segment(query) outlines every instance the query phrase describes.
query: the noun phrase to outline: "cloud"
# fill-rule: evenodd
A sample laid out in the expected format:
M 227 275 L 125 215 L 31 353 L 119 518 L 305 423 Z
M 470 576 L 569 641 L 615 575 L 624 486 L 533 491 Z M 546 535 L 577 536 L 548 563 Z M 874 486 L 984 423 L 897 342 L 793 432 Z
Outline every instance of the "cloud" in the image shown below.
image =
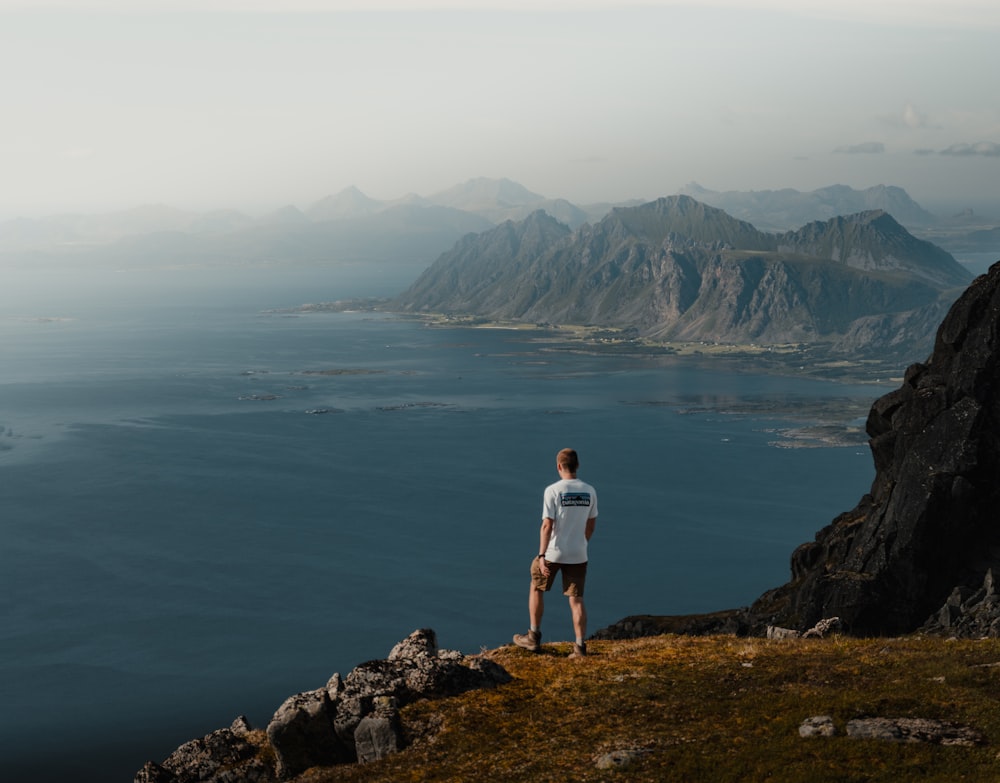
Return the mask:
M 941 155 L 961 157 L 977 156 L 988 157 L 1000 157 L 1000 144 L 992 142 L 979 142 L 974 144 L 962 143 L 953 144 L 940 152 Z
M 902 114 L 902 122 L 906 127 L 913 128 L 922 128 L 927 126 L 926 116 L 921 113 L 911 104 L 907 103 L 904 107 Z
M 854 145 L 847 145 L 839 147 L 834 150 L 835 153 L 856 154 L 881 154 L 885 152 L 885 145 L 881 142 L 868 142 Z
M 900 111 L 885 115 L 879 118 L 883 123 L 891 127 L 912 130 L 928 129 L 934 127 L 930 123 L 926 114 L 920 111 L 911 103 L 906 103 Z

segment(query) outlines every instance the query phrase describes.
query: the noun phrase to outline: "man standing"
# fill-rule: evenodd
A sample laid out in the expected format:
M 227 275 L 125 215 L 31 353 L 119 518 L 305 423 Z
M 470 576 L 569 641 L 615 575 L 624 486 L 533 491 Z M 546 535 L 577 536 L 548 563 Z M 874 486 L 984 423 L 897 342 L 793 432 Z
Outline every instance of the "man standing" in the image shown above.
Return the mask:
M 561 478 L 544 490 L 539 554 L 531 563 L 531 583 L 529 591 L 529 614 L 530 628 L 527 633 L 514 635 L 513 640 L 516 645 L 532 651 L 539 651 L 541 642 L 541 623 L 544 610 L 544 593 L 550 590 L 558 572 L 562 572 L 563 592 L 568 598 L 576 638 L 570 658 L 586 656 L 586 630 L 587 616 L 583 598 L 588 556 L 587 545 L 594 531 L 598 514 L 597 495 L 594 488 L 576 477 L 579 466 L 578 454 L 572 449 L 563 449 L 557 455 L 556 467 Z

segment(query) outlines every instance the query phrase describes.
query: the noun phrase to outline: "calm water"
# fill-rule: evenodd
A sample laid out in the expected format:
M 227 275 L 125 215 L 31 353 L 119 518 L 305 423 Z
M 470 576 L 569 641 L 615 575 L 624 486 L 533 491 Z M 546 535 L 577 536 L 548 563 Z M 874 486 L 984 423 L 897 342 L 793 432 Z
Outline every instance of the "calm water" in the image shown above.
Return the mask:
M 542 488 L 554 478 L 554 454 L 569 444 L 581 453 L 581 473 L 600 493 L 601 516 L 591 552 L 588 598 L 591 631 L 636 613 L 688 613 L 740 606 L 787 579 L 789 553 L 867 491 L 874 471 L 866 448 L 779 449 L 770 444 L 781 421 L 687 410 L 702 406 L 721 410 L 742 400 L 806 401 L 833 395 L 873 399 L 885 390 L 705 371 L 676 363 L 546 353 L 507 331 L 431 329 L 393 317 L 353 313 L 292 316 L 264 311 L 315 300 L 391 293 L 403 287 L 396 276 L 300 271 L 232 275 L 128 274 L 73 279 L 21 276 L 0 291 L 0 613 L 0 779 L 128 781 L 146 759 L 161 760 L 181 743 L 246 715 L 262 726 L 287 695 L 322 686 L 332 673 L 387 654 L 393 644 L 418 626 L 435 628 L 442 646 L 472 652 L 506 643 L 526 625 L 527 563 L 536 552 Z M 565 601 L 554 595 L 547 606 L 546 639 L 569 639 L 571 631 Z

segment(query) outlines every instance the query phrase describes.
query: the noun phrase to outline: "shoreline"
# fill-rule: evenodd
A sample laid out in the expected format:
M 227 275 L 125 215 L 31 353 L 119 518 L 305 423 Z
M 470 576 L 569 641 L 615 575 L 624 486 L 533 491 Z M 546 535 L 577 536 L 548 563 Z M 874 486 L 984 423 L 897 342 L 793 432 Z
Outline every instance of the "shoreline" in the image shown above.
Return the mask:
M 518 332 L 531 341 L 549 346 L 546 350 L 597 356 L 612 354 L 623 356 L 659 358 L 672 357 L 710 362 L 730 362 L 738 371 L 759 372 L 842 383 L 892 387 L 902 382 L 906 367 L 900 362 L 874 358 L 850 358 L 830 352 L 824 344 L 792 343 L 735 343 L 690 340 L 680 341 L 657 340 L 639 336 L 637 328 L 497 320 L 471 315 L 401 312 L 384 309 L 388 299 L 351 299 L 329 302 L 305 304 L 298 307 L 265 312 L 277 313 L 372 312 L 417 321 L 430 328 L 484 329 Z
M 777 344 L 744 344 L 701 341 L 658 341 L 638 336 L 637 330 L 594 326 L 493 320 L 478 316 L 431 313 L 402 313 L 383 309 L 385 300 L 347 300 L 305 305 L 283 312 L 312 313 L 337 312 L 372 312 L 413 321 L 435 329 L 472 329 L 510 331 L 535 348 L 541 361 L 547 355 L 570 354 L 593 357 L 610 356 L 688 363 L 703 370 L 726 370 L 739 373 L 764 374 L 820 381 L 844 386 L 859 385 L 872 388 L 872 398 L 846 396 L 790 403 L 769 400 L 731 404 L 687 406 L 677 402 L 679 416 L 700 413 L 787 420 L 792 426 L 765 426 L 762 431 L 775 433 L 771 445 L 777 448 L 867 447 L 868 439 L 864 424 L 874 399 L 902 383 L 902 370 L 897 363 L 871 359 L 849 359 L 830 353 L 821 346 L 799 343 Z M 675 404 L 652 402 L 634 404 Z

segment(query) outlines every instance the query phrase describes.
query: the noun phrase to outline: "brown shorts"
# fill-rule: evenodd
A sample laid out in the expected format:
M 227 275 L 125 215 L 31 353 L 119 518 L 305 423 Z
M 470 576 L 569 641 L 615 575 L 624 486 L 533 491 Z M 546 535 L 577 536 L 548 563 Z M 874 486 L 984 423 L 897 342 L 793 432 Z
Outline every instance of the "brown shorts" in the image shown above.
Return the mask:
M 535 589 L 545 592 L 549 591 L 553 586 L 557 573 L 562 572 L 562 578 L 563 594 L 570 597 L 583 597 L 587 566 L 586 562 L 578 564 L 563 564 L 547 561 L 549 572 L 548 577 L 544 576 L 540 569 L 539 558 L 535 558 L 532 562 L 530 571 L 532 584 Z

